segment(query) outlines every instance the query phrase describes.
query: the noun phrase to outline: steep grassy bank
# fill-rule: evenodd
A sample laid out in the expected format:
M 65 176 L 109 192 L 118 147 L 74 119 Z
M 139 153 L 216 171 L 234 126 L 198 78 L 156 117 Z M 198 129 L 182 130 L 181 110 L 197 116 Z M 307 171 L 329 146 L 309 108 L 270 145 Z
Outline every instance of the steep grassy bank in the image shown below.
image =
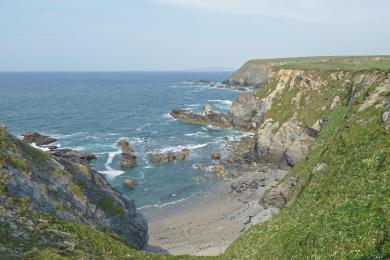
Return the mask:
M 291 201 L 279 214 L 270 221 L 262 225 L 254 227 L 241 237 L 231 246 L 223 257 L 237 259 L 262 259 L 347 258 L 390 258 L 389 226 L 390 222 L 390 138 L 381 121 L 389 95 L 388 71 L 370 71 L 361 72 L 351 71 L 343 72 L 342 82 L 335 76 L 334 72 L 292 72 L 307 80 L 308 75 L 318 83 L 316 89 L 304 91 L 304 84 L 291 83 L 291 76 L 286 80 L 288 87 L 280 91 L 273 101 L 267 116 L 278 122 L 284 122 L 294 115 L 302 122 L 312 125 L 319 117 L 326 118 L 326 124 L 307 158 L 296 165 L 292 174 L 299 178 L 299 183 L 290 193 Z M 279 82 L 273 82 L 272 76 L 265 88 L 259 91 L 258 96 L 268 97 L 270 93 L 276 89 Z M 306 104 L 297 105 L 297 94 Z M 339 97 L 341 101 L 332 107 L 335 96 Z

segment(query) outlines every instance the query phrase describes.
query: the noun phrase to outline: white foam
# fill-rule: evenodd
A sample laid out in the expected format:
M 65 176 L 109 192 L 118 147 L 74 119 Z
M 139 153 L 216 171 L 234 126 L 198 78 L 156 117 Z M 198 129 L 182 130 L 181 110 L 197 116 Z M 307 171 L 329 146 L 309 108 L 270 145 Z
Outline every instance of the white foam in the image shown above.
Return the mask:
M 106 175 L 110 178 L 113 178 L 118 176 L 124 173 L 124 171 L 118 170 L 113 169 L 111 165 L 112 165 L 113 160 L 117 155 L 121 154 L 121 150 L 117 150 L 119 151 L 110 152 L 108 153 L 108 157 L 106 162 L 105 165 L 106 171 L 101 171 L 102 173 Z
M 193 150 L 203 148 L 209 145 L 211 143 L 205 143 L 203 144 L 193 144 L 187 145 L 181 146 L 183 145 L 174 146 L 163 148 L 160 150 L 159 151 L 160 153 L 164 153 L 172 151 L 173 152 L 177 152 L 181 150 L 187 148 L 185 149 Z
M 204 133 L 200 132 L 197 132 L 195 133 L 185 134 L 185 136 L 198 136 Z
M 36 143 L 35 144 L 34 142 L 30 144 L 31 146 L 35 148 L 46 152 L 49 151 L 50 151 L 50 149 L 44 146 L 37 146 Z
M 186 197 L 188 198 L 184 198 L 176 201 L 160 204 L 148 205 L 137 208 L 139 210 L 147 208 L 151 208 L 156 207 L 161 208 L 165 206 L 172 205 L 188 200 L 191 197 Z
M 227 105 L 231 105 L 232 103 L 232 101 L 230 100 L 208 100 L 208 102 L 212 102 L 221 103 Z
M 161 116 L 164 118 L 169 119 L 173 121 L 176 120 L 176 119 L 172 117 L 172 115 L 168 112 L 166 113 L 165 113 Z
M 47 135 L 57 139 L 68 139 L 73 137 L 78 136 L 85 134 L 85 132 L 75 132 L 77 133 L 69 134 L 47 134 Z

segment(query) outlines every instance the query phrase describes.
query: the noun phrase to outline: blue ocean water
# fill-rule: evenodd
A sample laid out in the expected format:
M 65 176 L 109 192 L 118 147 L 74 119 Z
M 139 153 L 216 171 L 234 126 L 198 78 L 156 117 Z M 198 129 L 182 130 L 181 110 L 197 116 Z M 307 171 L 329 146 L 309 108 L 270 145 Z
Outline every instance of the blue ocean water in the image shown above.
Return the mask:
M 237 137 L 243 134 L 230 130 L 185 124 L 174 120 L 168 114 L 171 109 L 181 107 L 200 110 L 206 102 L 216 109 L 229 110 L 232 101 L 239 93 L 233 90 L 217 88 L 199 84 L 189 84 L 184 81 L 203 79 L 222 81 L 229 76 L 229 72 L 96 72 L 28 73 L 16 72 L 8 73 L 2 72 L 0 76 L 0 122 L 4 123 L 12 133 L 18 136 L 25 132 L 33 130 L 58 138 L 57 145 L 64 147 L 96 153 L 98 157 L 93 166 L 105 174 L 112 185 L 126 195 L 134 199 L 138 207 L 149 205 L 161 205 L 174 202 L 188 197 L 197 192 L 206 190 L 219 181 L 215 177 L 206 175 L 191 167 L 195 163 L 211 164 L 210 153 L 213 149 L 222 149 L 226 145 L 225 136 Z M 189 159 L 168 164 L 154 165 L 148 160 L 147 151 L 151 150 L 158 151 L 179 150 L 188 147 L 191 151 Z M 124 171 L 119 167 L 120 151 L 116 144 L 119 139 L 127 139 L 135 150 L 139 159 L 139 167 Z M 121 186 L 124 178 L 130 178 L 138 181 L 138 187 L 132 191 Z

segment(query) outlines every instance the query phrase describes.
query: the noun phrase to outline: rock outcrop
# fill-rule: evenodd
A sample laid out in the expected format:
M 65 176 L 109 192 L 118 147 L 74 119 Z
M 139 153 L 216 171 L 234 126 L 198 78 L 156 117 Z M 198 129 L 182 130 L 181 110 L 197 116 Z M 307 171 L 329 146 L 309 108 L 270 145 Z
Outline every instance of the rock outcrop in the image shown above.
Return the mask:
M 125 140 L 121 140 L 117 142 L 117 145 L 121 148 L 122 152 L 122 157 L 120 161 L 120 166 L 125 169 L 126 168 L 133 168 L 137 166 L 138 164 L 137 157 L 134 150 L 131 148 L 129 143 Z
M 271 162 L 272 164 L 281 168 L 286 168 L 294 166 L 298 161 L 306 157 L 312 144 L 314 143 L 314 138 L 305 131 L 305 127 L 301 126 L 296 118 L 291 118 L 278 129 L 279 125 L 271 119 L 267 120 L 258 131 L 257 136 L 257 152 L 259 160 L 263 162 Z
M 182 160 L 186 159 L 189 155 L 190 153 L 188 149 L 185 148 L 178 152 L 169 151 L 165 153 L 153 153 L 149 154 L 149 159 L 152 163 L 157 164 L 172 162 L 178 160 Z
M 230 113 L 226 113 L 213 110 L 209 105 L 205 104 L 202 113 L 197 113 L 182 109 L 175 109 L 170 112 L 171 116 L 178 120 L 188 123 L 202 125 L 210 125 L 222 128 L 229 128 L 246 131 L 255 131 L 260 124 L 264 121 L 265 113 L 265 108 L 263 102 L 252 93 L 243 93 L 233 102 Z
M 277 167 L 288 169 L 307 156 L 311 147 L 319 136 L 326 125 L 327 119 L 320 115 L 336 109 L 346 102 L 349 106 L 360 101 L 359 112 L 371 106 L 380 107 L 386 106 L 387 99 L 385 97 L 390 91 L 390 74 L 385 71 L 360 71 L 356 72 L 346 71 L 331 71 L 323 72 L 295 69 L 274 68 L 269 65 L 267 73 L 267 80 L 263 82 L 261 88 L 257 91 L 256 96 L 247 94 L 242 95 L 233 103 L 231 111 L 233 125 L 247 127 L 252 124 L 255 134 L 253 138 L 244 138 L 241 142 L 237 143 L 235 148 L 230 149 L 231 153 L 228 157 L 228 161 L 232 163 L 262 163 L 271 164 Z M 388 129 L 388 115 L 385 111 L 381 119 L 385 129 Z M 370 86 L 377 86 L 375 90 L 368 93 Z M 346 101 L 341 99 L 342 96 L 347 96 Z M 361 101 L 364 97 L 365 102 Z
M 239 97 L 233 101 L 231 109 L 232 124 L 233 124 L 235 128 L 240 129 L 254 130 L 258 128 L 263 122 L 265 118 L 265 107 L 261 99 L 257 97 L 252 93 L 246 93 L 239 95 Z
M 212 125 L 217 127 L 226 128 L 232 128 L 232 120 L 231 116 L 225 113 L 218 111 L 214 111 L 210 106 L 206 104 L 204 108 L 202 113 L 197 113 L 193 112 L 183 109 L 175 109 L 170 112 L 170 115 L 176 119 L 188 123 L 202 125 Z
M 254 60 L 252 60 L 245 63 L 240 69 L 235 72 L 225 81 L 223 83 L 228 85 L 249 86 L 259 86 L 267 80 L 269 67 L 272 65 L 268 62 L 261 62 Z
M 35 145 L 39 146 L 48 145 L 57 141 L 57 139 L 47 136 L 39 134 L 39 133 L 31 131 L 24 134 L 23 135 L 23 141 L 27 142 L 25 143 L 31 143 L 29 144 L 35 143 Z
M 69 222 L 92 226 L 101 231 L 113 233 L 136 248 L 142 248 L 147 244 L 148 238 L 146 221 L 137 211 L 133 201 L 124 197 L 117 191 L 111 187 L 102 174 L 92 169 L 89 165 L 80 163 L 77 156 L 68 156 L 70 151 L 66 152 L 67 156 L 55 156 L 32 147 L 23 141 L 19 140 L 8 133 L 5 128 L 0 128 L 0 204 L 5 210 L 0 212 L 0 221 L 8 218 L 2 218 L 2 213 L 9 209 L 16 214 L 20 211 L 26 216 L 29 212 L 42 214 L 41 218 L 47 215 Z

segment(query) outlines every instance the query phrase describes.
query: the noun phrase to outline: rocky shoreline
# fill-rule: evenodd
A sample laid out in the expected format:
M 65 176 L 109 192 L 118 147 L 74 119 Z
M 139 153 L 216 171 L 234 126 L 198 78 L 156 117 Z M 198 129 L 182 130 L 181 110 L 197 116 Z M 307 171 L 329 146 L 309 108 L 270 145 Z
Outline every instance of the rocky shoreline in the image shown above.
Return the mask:
M 162 207 L 149 207 L 141 210 L 149 224 L 149 233 L 150 237 L 148 251 L 165 254 L 209 256 L 222 254 L 230 244 L 241 234 L 252 226 L 268 220 L 278 212 L 284 201 L 283 197 L 275 198 L 274 194 L 279 194 L 278 183 L 288 175 L 289 171 L 265 167 L 242 172 L 242 176 L 232 179 L 226 180 L 212 190 L 206 193 L 197 194 L 184 201 Z

